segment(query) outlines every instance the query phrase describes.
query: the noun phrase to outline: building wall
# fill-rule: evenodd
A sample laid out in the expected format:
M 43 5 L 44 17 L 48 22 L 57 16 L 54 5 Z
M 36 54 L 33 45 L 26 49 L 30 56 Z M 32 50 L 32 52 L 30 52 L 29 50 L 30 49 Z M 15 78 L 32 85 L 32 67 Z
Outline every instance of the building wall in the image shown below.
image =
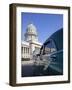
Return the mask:
M 21 52 L 22 60 L 32 60 L 33 58 L 34 51 L 36 54 L 36 51 L 40 50 L 41 46 L 41 44 L 33 43 L 27 42 L 23 42 L 21 46 Z

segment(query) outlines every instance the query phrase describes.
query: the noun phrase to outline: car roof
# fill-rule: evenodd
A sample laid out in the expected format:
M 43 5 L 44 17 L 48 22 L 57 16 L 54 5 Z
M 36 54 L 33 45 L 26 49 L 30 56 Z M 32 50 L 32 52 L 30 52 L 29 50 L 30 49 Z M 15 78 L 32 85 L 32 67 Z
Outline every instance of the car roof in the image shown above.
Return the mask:
M 54 33 L 47 39 L 43 45 L 47 44 L 50 40 L 53 40 L 55 44 L 57 50 L 59 50 L 63 49 L 63 28 L 62 28 L 58 30 Z

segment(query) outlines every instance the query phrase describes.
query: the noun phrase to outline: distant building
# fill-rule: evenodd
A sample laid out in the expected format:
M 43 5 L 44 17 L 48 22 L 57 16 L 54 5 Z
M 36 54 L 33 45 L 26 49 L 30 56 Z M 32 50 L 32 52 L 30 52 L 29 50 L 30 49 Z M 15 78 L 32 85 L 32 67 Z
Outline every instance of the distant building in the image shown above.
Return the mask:
M 38 53 L 42 45 L 38 40 L 38 35 L 36 27 L 32 24 L 29 24 L 27 27 L 26 31 L 24 35 L 24 41 L 21 42 L 21 50 L 22 60 L 32 60 L 33 56 L 33 54 L 34 54 Z

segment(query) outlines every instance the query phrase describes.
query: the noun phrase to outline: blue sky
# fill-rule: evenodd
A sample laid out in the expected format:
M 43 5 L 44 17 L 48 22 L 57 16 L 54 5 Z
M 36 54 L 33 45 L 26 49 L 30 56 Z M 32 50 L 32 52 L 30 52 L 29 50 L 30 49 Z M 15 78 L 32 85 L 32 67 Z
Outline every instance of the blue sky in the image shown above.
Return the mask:
M 28 13 L 22 12 L 21 15 L 21 34 L 22 38 L 21 36 L 22 40 L 24 39 L 24 34 L 26 31 L 27 25 L 31 23 L 33 23 L 36 27 L 37 29 L 39 42 L 43 43 L 50 35 L 59 29 L 63 27 L 63 15 L 61 14 L 47 14 L 33 13 Z

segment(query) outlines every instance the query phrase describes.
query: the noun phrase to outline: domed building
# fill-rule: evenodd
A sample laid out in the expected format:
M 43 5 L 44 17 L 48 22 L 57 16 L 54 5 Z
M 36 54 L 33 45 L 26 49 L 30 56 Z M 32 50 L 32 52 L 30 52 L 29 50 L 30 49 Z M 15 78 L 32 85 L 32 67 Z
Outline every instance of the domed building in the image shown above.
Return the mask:
M 22 57 L 22 60 L 33 60 L 33 54 L 38 53 L 42 45 L 38 40 L 38 36 L 37 29 L 34 24 L 33 25 L 32 23 L 28 25 L 26 31 L 24 35 L 24 42 L 23 40 L 21 44 L 22 48 L 21 46 L 22 55 L 21 53 Z

